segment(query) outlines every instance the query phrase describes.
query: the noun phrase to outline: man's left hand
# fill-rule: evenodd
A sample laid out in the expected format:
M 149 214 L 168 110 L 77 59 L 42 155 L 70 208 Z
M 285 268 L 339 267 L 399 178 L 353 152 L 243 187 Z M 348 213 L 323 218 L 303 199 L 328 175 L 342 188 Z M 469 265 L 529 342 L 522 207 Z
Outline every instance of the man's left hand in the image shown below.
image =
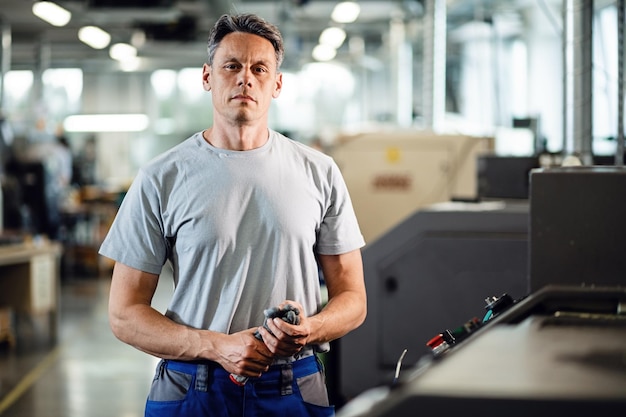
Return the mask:
M 271 333 L 261 325 L 259 331 L 266 346 L 275 356 L 282 357 L 289 357 L 293 356 L 302 350 L 306 344 L 309 336 L 308 325 L 309 318 L 304 314 L 304 310 L 300 304 L 294 301 L 286 300 L 278 306 L 279 308 L 289 304 L 295 307 L 299 310 L 300 325 L 290 324 L 279 318 L 275 318 L 267 320 L 267 327 L 270 329 Z

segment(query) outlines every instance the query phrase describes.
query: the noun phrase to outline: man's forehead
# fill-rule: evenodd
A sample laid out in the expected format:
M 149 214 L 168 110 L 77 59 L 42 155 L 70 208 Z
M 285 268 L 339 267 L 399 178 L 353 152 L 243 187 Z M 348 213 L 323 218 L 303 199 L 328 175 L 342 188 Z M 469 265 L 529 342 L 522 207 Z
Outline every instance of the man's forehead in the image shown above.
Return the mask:
M 274 56 L 275 52 L 273 45 L 270 41 L 258 35 L 252 34 L 245 32 L 233 32 L 223 37 L 216 49 L 216 53 L 221 52 L 227 54 L 231 54 L 235 52 L 239 54 L 255 54 L 260 56 L 268 54 Z M 254 47 L 250 47 L 252 43 L 254 43 Z

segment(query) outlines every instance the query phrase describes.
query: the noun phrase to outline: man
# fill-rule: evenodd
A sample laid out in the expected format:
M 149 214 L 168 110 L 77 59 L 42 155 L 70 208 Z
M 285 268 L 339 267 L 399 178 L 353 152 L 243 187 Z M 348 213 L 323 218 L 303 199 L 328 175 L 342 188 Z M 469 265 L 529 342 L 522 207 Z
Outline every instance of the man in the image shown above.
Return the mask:
M 115 260 L 108 311 L 113 332 L 121 340 L 161 359 L 146 405 L 146 416 L 331 416 L 334 412 L 327 395 L 322 368 L 314 353 L 328 351 L 328 343 L 359 326 L 366 316 L 366 299 L 360 250 L 364 244 L 342 176 L 330 157 L 287 138 L 268 128 L 268 113 L 271 100 L 279 96 L 283 82 L 279 69 L 283 56 L 283 44 L 279 29 L 254 15 L 221 16 L 209 36 L 208 61 L 202 72 L 204 89 L 212 94 L 214 123 L 152 161 L 138 173 L 99 252 Z M 150 306 L 162 266 L 169 261 L 174 270 L 175 291 L 165 316 Z M 298 310 L 299 324 L 290 324 L 278 318 L 265 321 L 264 310 L 273 307 L 285 307 L 289 304 Z M 318 262 L 328 289 L 328 303 L 323 305 L 319 285 Z M 248 378 L 245 384 L 233 384 L 232 375 Z

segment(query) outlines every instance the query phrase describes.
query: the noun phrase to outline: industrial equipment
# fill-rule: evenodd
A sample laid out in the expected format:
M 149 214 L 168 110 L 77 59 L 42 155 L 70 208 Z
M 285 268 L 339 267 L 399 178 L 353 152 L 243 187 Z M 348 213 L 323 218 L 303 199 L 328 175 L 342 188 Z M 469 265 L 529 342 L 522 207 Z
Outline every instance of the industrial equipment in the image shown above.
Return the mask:
M 538 417 L 559 415 L 568 416 L 625 415 L 626 408 L 626 288 L 612 287 L 547 286 L 518 303 L 487 324 L 468 339 L 439 356 L 424 357 L 415 370 L 401 378 L 394 387 L 382 386 L 364 393 L 339 410 L 338 417 L 398 417 L 439 414 L 475 416 L 489 414 L 500 414 L 512 417 L 533 416 Z
M 537 156 L 509 156 L 487 155 L 479 155 L 477 161 L 478 195 L 479 199 L 528 199 L 530 187 L 530 172 L 540 167 L 540 158 Z
M 625 242 L 626 224 L 626 168 L 622 166 L 577 166 L 535 170 L 530 173 L 530 291 L 536 291 L 550 284 L 595 285 L 617 285 L 626 286 L 626 246 Z
M 340 137 L 331 154 L 340 168 L 350 193 L 355 211 L 366 242 L 370 243 L 420 208 L 436 203 L 454 199 L 475 200 L 477 196 L 476 162 L 477 156 L 493 152 L 493 138 L 458 135 L 446 135 L 412 129 L 369 132 L 351 136 Z
M 368 294 L 368 315 L 363 325 L 342 338 L 337 342 L 339 379 L 339 390 L 342 396 L 349 399 L 368 389 L 392 382 L 399 355 L 407 348 L 404 364 L 414 365 L 428 349 L 424 343 L 443 329 L 463 323 L 481 310 L 485 297 L 507 293 L 516 299 L 528 295 L 528 203 L 524 201 L 493 201 L 481 203 L 466 203 L 452 202 L 436 204 L 419 210 L 363 249 L 364 276 Z

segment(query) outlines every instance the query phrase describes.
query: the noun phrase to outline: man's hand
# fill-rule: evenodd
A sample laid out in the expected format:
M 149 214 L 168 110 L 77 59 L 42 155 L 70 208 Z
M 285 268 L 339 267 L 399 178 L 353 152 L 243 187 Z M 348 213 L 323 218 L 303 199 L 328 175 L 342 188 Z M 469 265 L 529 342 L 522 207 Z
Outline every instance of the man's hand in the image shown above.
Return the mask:
M 223 334 L 218 344 L 218 357 L 216 360 L 225 370 L 231 373 L 247 377 L 259 377 L 263 372 L 267 371 L 273 360 L 273 353 L 266 346 L 263 342 L 254 337 L 255 328 L 227 335 Z
M 298 303 L 294 301 L 286 300 L 277 307 L 282 308 L 289 304 L 298 309 L 300 321 L 298 325 L 290 324 L 278 317 L 267 320 L 266 324 L 270 331 L 269 331 L 262 325 L 258 330 L 261 335 L 264 343 L 268 350 L 274 355 L 280 357 L 290 357 L 300 352 L 306 344 L 309 335 L 308 324 L 309 320 L 304 313 L 303 307 Z

